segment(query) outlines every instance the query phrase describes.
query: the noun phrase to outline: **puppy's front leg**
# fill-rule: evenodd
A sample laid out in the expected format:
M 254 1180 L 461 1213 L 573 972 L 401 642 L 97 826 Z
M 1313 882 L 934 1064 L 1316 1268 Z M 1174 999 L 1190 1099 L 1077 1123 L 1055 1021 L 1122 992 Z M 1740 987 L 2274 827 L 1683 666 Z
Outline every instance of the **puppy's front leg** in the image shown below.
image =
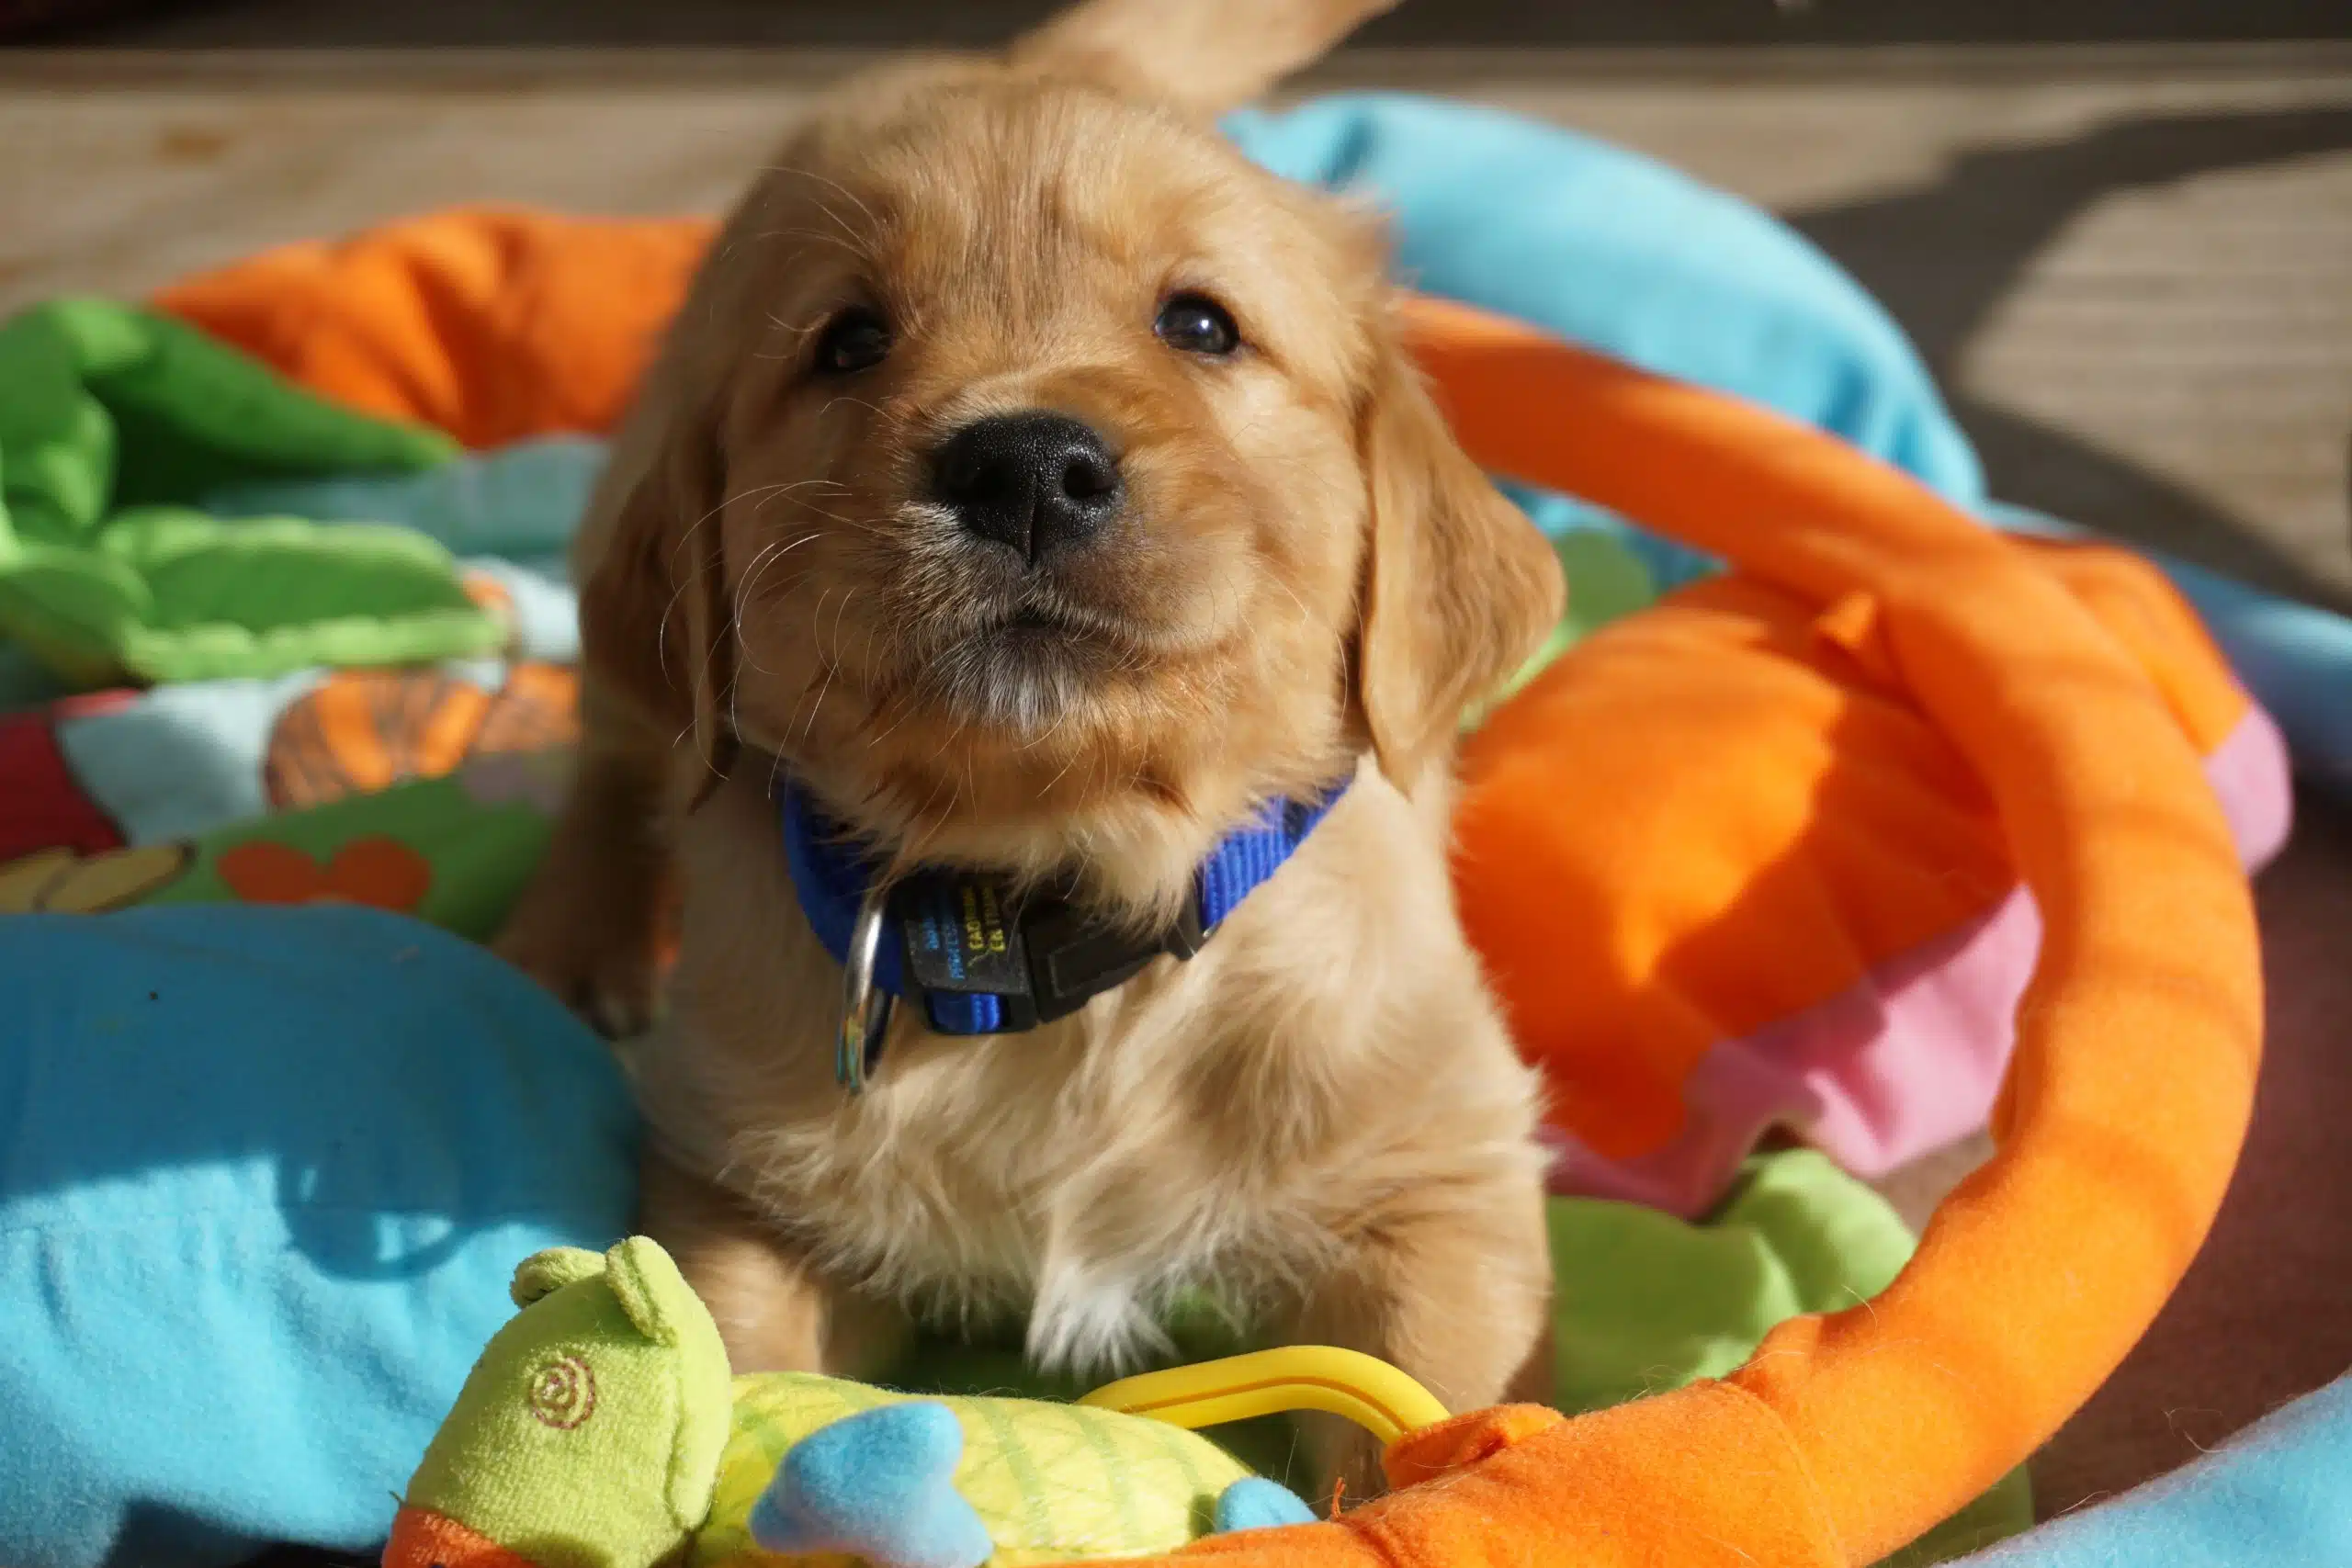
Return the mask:
M 494 942 L 495 949 L 609 1036 L 627 1036 L 644 1028 L 652 1012 L 657 941 L 668 861 L 657 826 L 670 759 L 666 739 L 627 714 L 591 678 L 582 693 L 582 735 L 573 780 L 540 865 Z
M 1416 1379 L 1453 1413 L 1466 1413 L 1500 1403 L 1548 1401 L 1552 1384 L 1549 1311 L 1552 1280 L 1540 1188 L 1513 1180 L 1407 1195 L 1390 1210 L 1348 1230 L 1339 1265 L 1321 1279 L 1305 1302 L 1290 1340 L 1360 1350 L 1389 1362 Z M 1380 1444 L 1360 1428 L 1333 1417 L 1315 1416 L 1307 1421 L 1306 1437 L 1324 1487 L 1341 1483 L 1346 1497 L 1361 1500 L 1385 1490 Z
M 741 1200 L 714 1184 L 687 1175 L 660 1155 L 648 1154 L 643 1164 L 638 1228 L 666 1248 L 714 1317 L 735 1373 L 778 1371 L 820 1372 L 848 1378 L 869 1378 L 883 1371 L 906 1340 L 908 1322 L 893 1306 L 836 1289 L 810 1269 Z

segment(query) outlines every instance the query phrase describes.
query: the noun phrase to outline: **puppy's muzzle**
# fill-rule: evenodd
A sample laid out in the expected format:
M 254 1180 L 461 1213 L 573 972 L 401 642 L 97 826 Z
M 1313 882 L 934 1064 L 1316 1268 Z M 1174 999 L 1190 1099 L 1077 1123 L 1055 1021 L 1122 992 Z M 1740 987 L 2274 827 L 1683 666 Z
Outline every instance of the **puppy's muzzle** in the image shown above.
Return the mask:
M 933 494 L 972 536 L 1011 547 L 1033 565 L 1093 539 L 1117 513 L 1125 498 L 1118 461 L 1098 432 L 1075 418 L 1044 410 L 986 417 L 963 427 L 939 447 L 933 464 Z

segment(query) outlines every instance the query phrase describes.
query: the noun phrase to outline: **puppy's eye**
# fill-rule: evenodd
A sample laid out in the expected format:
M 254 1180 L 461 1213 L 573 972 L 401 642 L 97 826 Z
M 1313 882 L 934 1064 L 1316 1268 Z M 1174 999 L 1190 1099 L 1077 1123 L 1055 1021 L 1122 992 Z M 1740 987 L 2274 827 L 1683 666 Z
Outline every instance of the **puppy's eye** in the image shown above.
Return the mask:
M 1240 334 L 1230 314 L 1218 302 L 1200 293 L 1185 292 L 1173 295 L 1163 303 L 1154 322 L 1154 334 L 1170 346 L 1188 353 L 1218 356 L 1232 355 L 1240 344 Z
M 837 314 L 824 326 L 816 346 L 815 366 L 822 373 L 845 374 L 866 369 L 881 363 L 893 345 L 889 326 L 877 311 L 854 306 Z

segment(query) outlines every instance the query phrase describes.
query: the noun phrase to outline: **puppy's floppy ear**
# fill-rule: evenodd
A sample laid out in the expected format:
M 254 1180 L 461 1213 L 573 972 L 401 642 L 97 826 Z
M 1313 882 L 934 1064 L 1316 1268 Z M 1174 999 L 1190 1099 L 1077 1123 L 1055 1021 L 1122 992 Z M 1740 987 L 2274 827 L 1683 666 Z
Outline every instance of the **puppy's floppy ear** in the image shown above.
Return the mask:
M 720 511 L 725 471 L 712 421 L 679 416 L 619 504 L 612 536 L 580 594 L 583 663 L 648 718 L 681 739 L 690 732 L 708 772 L 694 799 L 697 806 L 732 765 L 738 742 L 728 716 L 734 675 L 733 633 L 726 587 Z
M 1409 788 L 1427 764 L 1448 750 L 1468 704 L 1493 692 L 1535 652 L 1564 610 L 1565 584 L 1555 552 L 1530 521 L 1500 494 L 1459 446 L 1395 330 L 1384 322 L 1361 427 L 1361 444 L 1370 498 L 1370 526 L 1355 652 L 1357 695 L 1381 769 L 1393 782 Z
M 1364 21 L 1393 7 L 1398 0 L 1083 0 L 1012 45 L 1009 59 L 1016 66 L 1087 78 L 1126 93 L 1157 99 L 1196 114 L 1210 115 L 1249 101 L 1294 72 L 1321 57 Z

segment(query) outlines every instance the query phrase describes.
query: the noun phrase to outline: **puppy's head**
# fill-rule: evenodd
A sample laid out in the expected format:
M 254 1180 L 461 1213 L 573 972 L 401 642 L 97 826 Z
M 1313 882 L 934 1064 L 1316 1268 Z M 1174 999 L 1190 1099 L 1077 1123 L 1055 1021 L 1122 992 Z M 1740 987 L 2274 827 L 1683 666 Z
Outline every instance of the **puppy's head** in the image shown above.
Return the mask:
M 904 852 L 1038 874 L 1079 869 L 1107 897 L 1143 904 L 1174 893 L 1204 845 L 1255 800 L 1331 782 L 1367 743 L 1401 784 L 1443 753 L 1464 702 L 1510 671 L 1556 615 L 1562 586 L 1549 549 L 1460 453 L 1396 342 L 1378 236 L 1362 217 L 1250 165 L 1202 118 L 1307 58 L 1373 5 L 1148 4 L 1097 0 L 994 62 L 921 68 L 856 84 L 810 120 L 730 220 L 679 321 L 650 415 L 665 423 L 582 604 L 588 654 L 603 674 L 716 750 L 730 736 L 775 755 L 839 811 Z

